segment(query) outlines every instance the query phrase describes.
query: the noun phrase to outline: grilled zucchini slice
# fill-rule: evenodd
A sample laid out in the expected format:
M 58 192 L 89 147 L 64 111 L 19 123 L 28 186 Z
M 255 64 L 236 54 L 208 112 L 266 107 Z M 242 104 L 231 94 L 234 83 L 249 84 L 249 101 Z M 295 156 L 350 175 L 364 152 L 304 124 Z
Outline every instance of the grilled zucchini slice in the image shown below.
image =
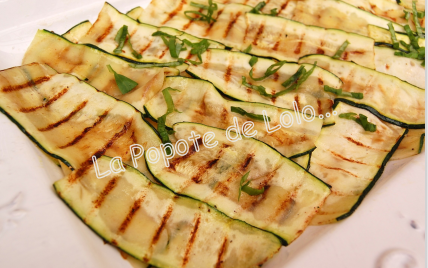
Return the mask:
M 78 39 L 79 41 L 89 30 L 92 26 L 92 24 L 90 21 L 86 20 L 76 25 L 69 30 L 64 34 L 62 36 L 66 39 L 74 43 L 78 43 Z
M 392 46 L 393 40 L 392 42 L 391 34 L 388 29 L 385 29 L 374 25 L 370 25 L 368 26 L 369 32 L 369 37 L 370 37 L 375 40 L 375 44 L 381 45 L 382 43 L 391 44 Z M 405 34 L 400 33 L 396 33 L 396 37 L 398 41 L 404 41 L 405 43 L 410 44 L 410 41 L 407 35 Z M 425 47 L 425 39 L 419 38 L 418 41 L 418 45 L 421 47 Z M 405 47 L 400 44 L 401 49 L 406 49 Z
M 425 147 L 425 129 L 410 129 L 402 141 L 393 155 L 392 154 L 391 160 L 397 160 L 402 159 L 416 155 L 420 153 Z
M 195 123 L 176 123 L 173 127 L 175 133 L 173 134 L 177 142 L 182 139 L 187 140 L 193 133 L 202 137 L 189 144 L 190 149 L 187 154 L 176 154 L 169 162 L 168 168 L 161 159 L 158 163 L 147 161 L 148 166 L 153 175 L 167 187 L 176 193 L 188 196 L 205 202 L 232 218 L 240 220 L 259 228 L 273 233 L 282 239 L 284 244 L 289 244 L 303 232 L 309 222 L 323 204 L 325 199 L 330 193 L 328 186 L 295 163 L 263 143 L 254 139 L 242 137 L 241 141 L 231 142 L 226 136 L 226 131 L 219 129 Z M 265 189 L 263 195 L 251 196 L 243 192 L 238 202 L 238 195 L 241 178 L 249 171 L 250 188 Z M 214 134 L 214 140 L 204 145 L 203 135 L 210 132 Z M 212 148 L 208 148 L 214 141 L 218 143 Z M 176 146 L 183 152 L 183 145 Z M 195 149 L 195 144 L 199 145 L 199 151 Z
M 215 209 L 193 199 L 178 196 L 161 186 L 151 183 L 142 173 L 127 165 L 124 171 L 98 180 L 93 166 L 83 172 L 75 171 L 68 176 L 56 182 L 54 186 L 59 196 L 75 213 L 78 217 L 101 237 L 105 240 L 138 259 L 159 267 L 171 268 L 176 267 L 225 267 L 238 268 L 257 267 L 278 252 L 281 246 L 280 241 L 272 234 L 265 232 L 241 222 L 230 219 Z M 103 156 L 97 161 L 101 171 L 109 169 L 110 158 Z
M 298 164 L 306 170 L 309 170 L 309 166 L 311 154 L 311 152 L 304 155 L 293 158 L 291 158 L 292 161 Z
M 364 99 L 357 99 L 345 97 L 341 97 L 336 99 L 357 105 L 358 107 L 366 109 L 378 116 L 383 120 L 403 127 L 417 129 L 424 128 L 425 124 L 425 91 L 422 89 L 405 82 L 395 77 L 372 70 L 358 65 L 354 63 L 332 59 L 333 58 L 321 55 L 309 55 L 301 59 L 298 63 L 312 63 L 317 62 L 319 66 L 337 75 L 344 83 L 343 91 L 352 92 L 360 92 L 364 94 Z
M 50 155 L 62 161 L 71 168 L 78 169 L 83 166 L 92 165 L 92 156 L 108 155 L 114 157 L 121 157 L 126 163 L 132 163 L 129 146 L 133 144 L 139 144 L 146 148 L 155 147 L 161 145 L 161 140 L 151 126 L 144 121 L 141 114 L 132 106 L 125 102 L 117 100 L 68 74 L 58 74 L 48 66 L 43 64 L 35 63 L 5 70 L 0 72 L 0 111 L 7 116 L 34 142 L 43 150 Z M 142 156 L 137 162 L 139 170 L 149 177 L 153 178 L 147 170 L 145 161 Z
M 394 54 L 394 50 L 386 47 L 375 47 L 375 59 L 376 71 L 395 76 L 417 87 L 425 89 L 425 67 L 422 66 L 420 60 L 405 57 L 395 56 Z
M 179 69 L 168 67 L 135 68 L 131 67 L 129 62 L 102 51 L 94 47 L 72 43 L 64 38 L 46 30 L 39 30 L 36 35 L 26 53 L 23 60 L 23 64 L 28 64 L 34 62 L 42 63 L 48 65 L 60 73 L 69 73 L 85 81 L 99 90 L 104 92 L 118 99 L 128 102 L 140 111 L 144 113 L 144 105 L 147 101 L 161 90 L 165 75 L 170 76 L 179 74 Z M 138 86 L 128 93 L 124 94 L 119 90 L 113 74 L 108 70 L 107 65 L 110 65 L 116 72 L 125 76 L 137 82 Z M 137 66 L 140 64 L 136 62 Z
M 192 122 L 199 123 L 223 129 L 225 129 L 234 124 L 233 117 L 237 118 L 239 127 L 242 130 L 243 123 L 251 121 L 254 125 L 253 130 L 257 131 L 255 138 L 269 145 L 274 148 L 286 157 L 291 157 L 305 153 L 315 148 L 314 144 L 321 130 L 323 120 L 316 117 L 310 122 L 303 120 L 303 115 L 292 110 L 283 109 L 272 106 L 259 103 L 253 103 L 233 101 L 226 100 L 217 92 L 212 84 L 205 81 L 181 77 L 171 77 L 166 79 L 163 88 L 170 87 L 181 91 L 170 91 L 175 107 L 180 112 L 174 112 L 168 115 L 166 119 L 166 126 L 171 127 L 178 122 Z M 272 128 L 280 124 L 280 118 L 282 113 L 288 114 L 284 120 L 288 123 L 292 123 L 288 128 L 282 127 L 277 131 L 270 133 L 267 132 L 264 120 L 255 120 L 237 113 L 231 111 L 232 107 L 238 107 L 249 113 L 260 115 L 265 111 L 270 120 L 269 124 Z M 167 110 L 167 106 L 162 93 L 159 93 L 150 100 L 145 106 L 148 112 L 153 118 L 157 119 L 165 114 Z M 292 117 L 292 122 L 288 117 Z
M 334 115 L 335 125 L 323 128 L 320 136 L 316 143 L 317 148 L 312 152 L 310 163 L 310 172 L 332 186 L 332 192 L 319 212 L 313 219 L 311 223 L 316 225 L 336 222 L 349 216 L 354 212 L 382 174 L 386 164 L 404 137 L 407 130 L 383 121 L 367 111 L 339 102 L 334 111 L 338 113 Z M 368 121 L 376 125 L 376 132 L 365 131 L 361 126 L 352 120 L 338 118 L 341 113 L 352 113 L 368 116 Z
M 244 101 L 264 103 L 288 109 L 294 109 L 293 101 L 297 103 L 298 110 L 302 111 L 305 106 L 309 105 L 314 108 L 316 115 L 324 114 L 331 111 L 333 103 L 332 97 L 324 91 L 324 84 L 334 88 L 341 88 L 343 85 L 341 80 L 335 75 L 321 68 L 316 67 L 313 72 L 305 82 L 297 89 L 280 96 L 273 98 L 263 96 L 258 92 L 252 89 L 242 85 L 242 76 L 246 77 L 246 81 L 250 84 L 255 85 L 261 85 L 265 87 L 267 93 L 274 94 L 285 89 L 281 84 L 297 72 L 300 66 L 293 63 L 286 63 L 273 75 L 259 82 L 254 81 L 250 78 L 249 73 L 252 68 L 249 63 L 251 56 L 240 52 L 235 52 L 217 49 L 209 49 L 201 56 L 204 64 L 198 65 L 190 65 L 187 72 L 194 76 L 211 82 L 223 93 L 232 98 Z M 275 61 L 259 57 L 257 62 L 253 67 L 255 77 L 261 77 L 264 73 Z M 314 65 L 304 65 L 307 71 L 311 69 Z
M 135 20 L 138 20 L 138 17 L 141 16 L 141 15 L 144 10 L 143 8 L 138 6 L 139 7 L 136 7 L 126 13 L 126 15 Z
M 121 13 L 108 3 L 105 3 L 96 21 L 89 32 L 78 41 L 82 44 L 92 44 L 112 54 L 119 44 L 115 41 L 115 37 L 120 28 L 127 24 L 130 37 L 130 41 L 134 50 L 138 53 L 142 55 L 142 59 L 138 59 L 133 56 L 130 45 L 125 45 L 120 56 L 136 61 L 142 62 L 161 63 L 168 63 L 177 62 L 177 60 L 171 56 L 168 47 L 164 43 L 160 36 L 152 36 L 152 34 L 158 31 L 162 31 L 168 34 L 176 36 L 180 39 L 187 39 L 192 42 L 198 42 L 203 40 L 185 33 L 168 27 L 156 27 L 151 25 L 139 23 L 126 15 Z M 190 49 L 179 52 L 179 58 L 190 58 Z M 224 45 L 213 41 L 209 41 L 211 48 L 224 48 Z
M 310 26 L 288 19 L 261 14 L 248 13 L 253 7 L 237 4 L 218 5 L 218 9 L 212 17 L 217 20 L 211 24 L 201 21 L 192 21 L 185 16 L 184 12 L 190 10 L 198 11 L 198 9 L 185 2 L 169 0 L 154 0 L 144 11 L 138 21 L 159 26 L 170 26 L 202 38 L 207 38 L 221 42 L 226 45 L 242 51 L 252 45 L 250 53 L 255 55 L 275 58 L 279 60 L 296 61 L 301 57 L 308 54 L 322 54 L 333 56 L 341 45 L 347 40 L 351 42 L 340 58 L 374 69 L 373 39 L 367 37 L 334 29 L 326 29 L 314 26 Z M 207 0 L 202 2 L 206 4 Z

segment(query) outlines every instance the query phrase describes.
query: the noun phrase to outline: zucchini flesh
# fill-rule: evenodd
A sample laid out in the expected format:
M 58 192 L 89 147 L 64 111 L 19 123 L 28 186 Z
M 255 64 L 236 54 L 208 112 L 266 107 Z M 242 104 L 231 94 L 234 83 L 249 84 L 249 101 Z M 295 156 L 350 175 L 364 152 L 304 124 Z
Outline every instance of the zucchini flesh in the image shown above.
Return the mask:
M 347 40 L 351 43 L 346 49 L 341 58 L 345 60 L 352 61 L 370 68 L 374 68 L 373 40 L 367 37 L 334 29 L 326 29 L 314 26 L 307 26 L 298 22 L 280 17 L 248 13 L 252 8 L 244 5 L 236 4 L 219 5 L 218 9 L 213 16 L 217 21 L 211 24 L 199 21 L 193 21 L 184 16 L 184 11 L 198 9 L 182 1 L 162 0 L 154 0 L 144 11 L 138 21 L 159 26 L 170 26 L 202 38 L 206 38 L 219 41 L 228 46 L 233 47 L 238 50 L 243 51 L 252 44 L 251 54 L 295 62 L 301 57 L 308 54 L 322 54 L 333 56 L 341 45 Z
M 269 14 L 272 9 L 276 9 L 278 13 L 277 16 L 283 17 L 309 25 L 317 26 L 327 28 L 333 28 L 366 36 L 368 35 L 367 25 L 371 24 L 387 28 L 390 21 L 384 18 L 380 17 L 339 0 L 326 0 L 322 1 L 312 0 L 297 1 L 283 0 L 274 0 L 272 1 L 267 1 L 266 5 L 261 10 L 264 14 Z M 225 3 L 231 3 L 244 4 L 251 6 L 255 6 L 260 2 L 256 0 L 245 1 L 239 0 L 225 0 L 216 2 Z M 402 26 L 394 23 L 394 28 L 398 31 L 405 31 Z M 404 14 L 401 10 L 401 15 Z
M 370 37 L 375 40 L 376 43 L 383 43 L 392 44 L 391 34 L 388 29 L 385 29 L 374 25 L 370 25 L 368 26 L 369 32 L 369 37 Z M 410 41 L 407 35 L 405 34 L 400 33 L 396 33 L 396 37 L 398 41 L 403 41 L 408 44 L 410 44 Z M 425 39 L 419 38 L 418 41 L 418 45 L 421 47 L 425 47 Z M 407 50 L 406 49 L 406 48 L 400 44 L 400 48 Z
M 381 175 L 387 162 L 398 146 L 407 130 L 402 128 L 382 121 L 367 111 L 339 102 L 335 109 L 337 113 L 334 117 L 335 125 L 323 128 L 320 136 L 316 143 L 317 148 L 312 152 L 309 171 L 313 174 L 332 186 L 330 195 L 318 214 L 313 219 L 311 223 L 313 225 L 332 223 L 350 216 L 359 205 Z M 351 112 L 367 116 L 369 121 L 377 126 L 376 132 L 365 131 L 359 124 L 351 120 L 339 118 L 339 114 Z
M 307 153 L 307 154 L 293 158 L 291 158 L 292 161 L 298 164 L 306 170 L 309 170 L 309 165 L 310 161 L 311 153 Z
M 142 115 L 132 106 L 125 102 L 117 100 L 68 74 L 58 74 L 48 66 L 43 64 L 35 63 L 5 70 L 0 72 L 0 110 L 7 116 L 33 141 L 43 150 L 50 155 L 62 161 L 71 168 L 78 169 L 83 166 L 92 165 L 92 156 L 109 155 L 113 157 L 121 157 L 126 163 L 132 163 L 128 147 L 133 144 L 139 144 L 146 148 L 161 145 L 160 139 L 150 125 L 143 120 Z M 147 176 L 153 178 L 148 171 L 143 156 L 138 161 L 138 168 Z
M 416 10 L 424 12 L 425 10 L 425 1 L 423 0 L 398 0 L 397 3 L 407 9 L 411 10 L 412 8 L 412 2 L 415 1 L 416 1 Z
M 391 158 L 391 160 L 397 160 L 402 159 L 416 155 L 420 152 L 419 151 L 420 147 L 422 152 L 425 147 L 425 141 L 424 137 L 425 133 L 425 129 L 409 129 L 408 133 L 406 135 Z
M 60 73 L 69 73 L 85 81 L 99 90 L 104 92 L 118 99 L 128 102 L 140 111 L 144 113 L 143 106 L 147 101 L 161 90 L 165 75 L 179 75 L 179 69 L 166 67 L 162 68 L 158 67 L 146 68 L 132 68 L 129 62 L 102 51 L 96 48 L 72 43 L 62 37 L 48 31 L 43 30 L 39 30 L 36 35 L 26 53 L 23 60 L 23 64 L 28 64 L 34 62 L 42 63 L 48 65 Z M 129 78 L 138 83 L 138 86 L 128 93 L 124 94 L 119 90 L 113 74 L 108 70 L 107 65 L 110 65 L 116 72 Z
M 68 31 L 64 34 L 62 36 L 66 39 L 74 43 L 77 43 L 89 30 L 92 26 L 92 23 L 89 21 L 87 20 L 80 23 L 73 27 Z
M 138 6 L 139 7 L 136 7 L 126 13 L 126 15 L 135 20 L 138 20 L 138 18 L 142 13 L 144 10 L 143 8 Z
M 168 27 L 156 27 L 151 25 L 139 23 L 126 15 L 121 13 L 109 4 L 105 3 L 99 15 L 97 20 L 93 25 L 89 32 L 78 41 L 82 44 L 92 44 L 112 54 L 118 44 L 115 40 L 116 34 L 123 25 L 127 25 L 130 36 L 130 40 L 135 51 L 143 56 L 140 60 L 133 56 L 129 45 L 125 45 L 121 53 L 117 55 L 133 60 L 141 62 L 166 63 L 175 62 L 178 60 L 171 56 L 168 48 L 164 43 L 161 37 L 151 35 L 157 31 L 162 31 L 175 36 L 180 39 L 187 39 L 192 42 L 201 41 L 200 39 Z M 186 59 L 191 57 L 190 48 L 185 51 L 181 51 L 178 57 Z M 224 48 L 223 45 L 217 42 L 209 41 L 210 47 L 219 48 Z
M 394 50 L 386 47 L 375 47 L 375 59 L 376 71 L 380 72 L 397 77 L 417 87 L 425 89 L 425 67 L 422 66 L 420 60 L 404 57 L 394 55 Z
M 142 174 L 128 165 L 123 172 L 100 179 L 96 177 L 93 165 L 79 176 L 79 171 L 75 171 L 68 176 L 56 182 L 54 186 L 59 196 L 75 213 L 87 225 L 105 240 L 138 259 L 159 267 L 171 268 L 176 267 L 227 267 L 236 268 L 257 267 L 275 254 L 281 247 L 280 241 L 273 235 L 227 217 L 213 208 L 193 199 L 178 196 L 161 186 L 152 183 Z M 104 156 L 97 160 L 101 172 L 109 168 L 110 158 Z
M 212 149 L 206 147 L 201 139 L 197 140 L 199 145 L 199 151 L 195 150 L 193 144 L 189 143 L 190 151 L 183 156 L 177 154 L 170 160 L 168 168 L 162 160 L 155 163 L 147 162 L 150 172 L 167 187 L 176 193 L 188 196 L 207 203 L 232 218 L 240 220 L 259 228 L 273 233 L 282 239 L 284 244 L 289 244 L 303 232 L 311 219 L 317 212 L 330 192 L 328 186 L 293 162 L 262 142 L 249 138 L 242 137 L 242 139 L 234 143 L 226 139 L 226 131 L 219 129 L 195 123 L 176 123 L 173 128 L 175 132 L 174 136 L 176 140 L 188 139 L 192 132 L 202 137 L 206 132 L 212 132 L 215 136 L 214 140 L 219 143 Z M 250 170 L 248 178 L 251 182 L 250 187 L 260 189 L 264 187 L 265 191 L 262 195 L 251 196 L 243 192 L 238 202 L 238 194 L 241 177 Z
M 253 85 L 261 85 L 265 87 L 267 93 L 273 94 L 286 89 L 280 84 L 296 73 L 300 66 L 293 63 L 286 63 L 279 69 L 277 73 L 259 82 L 252 80 L 249 75 L 251 68 L 249 64 L 251 56 L 240 52 L 235 52 L 217 49 L 209 49 L 201 56 L 204 64 L 198 65 L 190 65 L 187 72 L 194 76 L 211 82 L 224 94 L 238 100 L 263 103 L 272 105 L 288 109 L 294 109 L 293 102 L 297 102 L 297 106 L 300 111 L 308 104 L 314 108 L 316 115 L 324 114 L 331 111 L 333 103 L 332 97 L 324 91 L 324 84 L 336 88 L 341 88 L 343 85 L 341 80 L 335 75 L 318 67 L 316 67 L 311 75 L 299 88 L 283 95 L 273 98 L 263 96 L 258 92 L 242 85 L 242 76 L 246 77 L 247 82 Z M 264 73 L 275 61 L 263 58 L 259 58 L 257 63 L 253 66 L 254 72 L 254 77 L 261 77 Z M 308 72 L 314 65 L 306 65 L 305 68 Z
M 425 122 L 425 91 L 422 89 L 405 82 L 395 77 L 366 68 L 350 62 L 335 60 L 329 57 L 321 55 L 309 55 L 301 59 L 298 63 L 312 63 L 317 62 L 319 66 L 337 75 L 344 83 L 343 91 L 352 92 L 360 92 L 364 94 L 364 99 L 356 99 L 345 97 L 340 97 L 341 100 L 354 104 L 362 108 L 369 110 L 378 116 L 383 120 L 407 128 L 424 128 Z
M 171 77 L 166 79 L 163 88 L 171 87 L 181 91 L 170 91 L 175 107 L 180 112 L 174 112 L 168 115 L 165 122 L 166 126 L 171 127 L 178 122 L 192 122 L 199 123 L 223 129 L 225 129 L 234 124 L 233 118 L 236 117 L 240 128 L 242 129 L 243 124 L 249 121 L 253 122 L 255 131 L 257 131 L 255 138 L 267 144 L 275 149 L 285 156 L 290 157 L 304 153 L 314 148 L 314 144 L 321 130 L 323 121 L 317 117 L 311 122 L 307 122 L 303 120 L 302 114 L 293 111 L 259 103 L 253 103 L 233 101 L 226 100 L 217 92 L 212 84 L 202 80 L 198 80 L 181 77 Z M 292 125 L 287 128 L 283 127 L 277 131 L 272 133 L 268 133 L 264 121 L 255 120 L 237 113 L 231 112 L 231 107 L 238 107 L 249 113 L 262 115 L 264 110 L 271 120 L 269 123 L 272 128 L 280 124 L 280 117 L 283 112 L 290 113 L 293 118 Z M 161 91 L 149 101 L 145 106 L 148 114 L 157 119 L 165 114 L 167 110 L 166 102 Z M 297 122 L 300 117 L 300 124 Z

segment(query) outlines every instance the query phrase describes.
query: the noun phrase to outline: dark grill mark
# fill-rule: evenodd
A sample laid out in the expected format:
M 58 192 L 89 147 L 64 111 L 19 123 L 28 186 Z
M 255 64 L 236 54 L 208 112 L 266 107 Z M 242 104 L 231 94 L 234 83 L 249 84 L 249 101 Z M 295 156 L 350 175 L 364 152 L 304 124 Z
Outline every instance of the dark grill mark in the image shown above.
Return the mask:
M 273 49 L 275 51 L 277 51 L 279 48 L 280 41 L 277 41 L 274 46 Z
M 10 85 L 3 88 L 2 89 L 3 92 L 9 92 L 18 91 L 25 88 L 32 86 L 36 86 L 37 85 L 45 82 L 50 80 L 51 78 L 51 76 L 46 76 L 42 77 L 39 77 L 32 81 L 28 81 L 27 83 L 18 85 Z
M 108 194 L 114 189 L 117 184 L 117 181 L 118 177 L 114 177 L 114 178 L 110 180 L 98 197 L 93 203 L 95 204 L 94 208 L 98 208 L 101 206 L 105 199 Z
M 325 52 L 323 49 L 319 48 L 317 48 L 316 54 L 324 54 Z
M 253 158 L 254 156 L 254 154 L 248 154 L 246 158 L 242 164 L 240 168 L 241 171 L 245 171 L 248 166 Z
M 213 25 L 214 25 L 214 22 L 213 22 L 211 23 L 210 23 L 209 27 L 206 29 L 205 34 L 204 36 L 208 36 L 208 34 L 209 34 L 211 30 Z M 217 12 L 217 16 L 215 17 L 219 18 L 223 11 L 224 10 L 220 10 Z
M 144 194 L 143 196 L 142 196 L 136 200 L 135 201 L 131 209 L 126 217 L 120 226 L 118 231 L 119 235 L 120 233 L 124 233 L 129 225 L 136 212 L 140 209 L 142 201 L 144 200 L 145 196 Z
M 178 12 L 182 10 L 184 4 L 186 4 L 186 1 L 185 0 L 181 0 L 179 6 L 170 13 L 166 19 L 161 25 L 163 25 L 173 18 Z
M 185 25 L 183 26 L 182 30 L 184 31 L 188 29 L 194 21 L 195 20 L 189 20 L 189 22 Z M 203 9 L 200 9 L 197 11 L 202 13 Z M 212 22 L 210 25 L 211 27 Z
M 346 51 L 343 53 L 342 59 L 344 60 L 348 60 L 349 53 Z
M 295 54 L 299 54 L 301 53 L 301 49 L 303 42 L 303 40 L 305 35 L 304 33 L 299 41 L 298 45 L 297 46 L 294 51 Z
M 61 97 L 67 92 L 69 88 L 67 87 L 60 92 L 52 98 L 49 100 L 44 104 L 43 105 L 29 108 L 22 108 L 21 107 L 20 112 L 27 113 L 35 111 L 39 109 L 44 108 L 49 106 Z
M 279 10 L 278 11 L 278 15 L 285 9 L 286 9 L 287 6 L 289 2 L 288 1 L 288 0 L 283 4 L 282 4 Z
M 181 162 L 182 162 L 188 158 L 196 152 L 195 147 L 193 144 L 189 146 L 189 151 L 186 155 L 178 157 L 174 159 L 170 162 L 170 168 L 175 170 L 175 166 Z M 196 140 L 197 144 L 198 142 L 199 148 L 202 143 L 202 139 L 200 138 Z
M 152 45 L 152 40 L 150 40 L 146 46 L 139 51 L 139 54 L 143 54 L 149 47 L 150 49 L 151 43 Z
M 354 177 L 358 178 L 358 176 L 346 170 L 339 168 L 326 166 L 318 163 L 318 165 L 319 165 L 327 169 L 336 170 L 341 171 L 350 175 Z
M 198 215 L 198 217 L 196 220 L 196 222 L 193 229 L 191 233 L 191 236 L 186 246 L 185 254 L 184 255 L 182 267 L 185 267 L 189 259 L 190 252 L 196 238 L 196 235 L 199 227 L 200 221 L 200 215 Z
M 238 12 L 234 18 L 230 20 L 223 35 L 223 38 L 226 38 L 228 35 L 232 27 L 236 22 L 239 17 L 240 17 L 241 13 L 242 12 Z M 233 15 L 232 13 L 231 16 Z
M 318 99 L 317 100 L 317 105 L 318 115 L 319 115 L 323 114 L 322 105 L 321 101 Z
M 255 37 L 252 44 L 256 46 L 257 46 L 257 43 L 259 38 L 262 34 L 264 30 L 265 25 L 263 24 L 261 24 L 260 27 L 259 27 Z
M 344 138 L 351 142 L 359 146 L 371 149 L 385 152 L 389 152 L 389 150 L 377 149 L 366 145 L 360 142 L 355 140 L 350 137 L 346 137 Z
M 296 103 L 298 111 L 300 111 L 301 110 L 299 101 L 299 97 L 297 94 L 294 99 Z
M 230 63 L 227 68 L 226 71 L 224 78 L 226 83 L 228 83 L 230 81 L 230 77 L 232 72 L 232 63 Z
M 216 262 L 215 268 L 221 268 L 223 262 L 222 259 L 224 254 L 225 254 L 227 247 L 227 243 L 228 239 L 226 236 L 224 239 L 217 258 L 217 264 Z
M 165 56 L 166 52 L 170 49 L 168 48 L 164 50 L 163 50 L 160 56 L 159 55 L 159 59 L 161 59 Z
M 318 78 L 318 83 L 321 87 L 324 83 L 323 80 L 320 78 Z
M 100 43 L 101 42 L 105 39 L 105 38 L 111 31 L 113 27 L 113 24 L 110 24 L 107 28 L 96 40 L 96 41 Z
M 44 128 L 43 128 L 37 129 L 42 132 L 51 130 L 70 120 L 73 116 L 85 107 L 88 102 L 89 101 L 84 101 L 72 111 L 69 115 L 57 122 L 49 125 Z
M 211 169 L 218 161 L 219 160 L 218 158 L 209 161 L 204 165 L 200 167 L 199 168 L 197 174 L 196 174 L 192 177 L 192 181 L 194 181 L 195 183 L 199 183 L 203 180 L 201 180 L 201 176 L 207 172 L 207 170 Z
M 359 161 L 347 158 L 341 155 L 329 150 L 329 152 L 337 157 L 349 162 L 357 163 L 358 164 L 367 165 L 366 163 Z
M 151 245 L 155 245 L 158 241 L 163 230 L 168 220 L 172 213 L 173 209 L 173 205 L 170 205 L 168 208 L 167 212 L 163 215 L 160 226 L 158 228 L 152 240 Z
M 275 74 L 274 72 L 273 79 L 276 83 L 279 79 L 279 74 L 277 71 Z M 276 93 L 271 93 L 274 94 Z

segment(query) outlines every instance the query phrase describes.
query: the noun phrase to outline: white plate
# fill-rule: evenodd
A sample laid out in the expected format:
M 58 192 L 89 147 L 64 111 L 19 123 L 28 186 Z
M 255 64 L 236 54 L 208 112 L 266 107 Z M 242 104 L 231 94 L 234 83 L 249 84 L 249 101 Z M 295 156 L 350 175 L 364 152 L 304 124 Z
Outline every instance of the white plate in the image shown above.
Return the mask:
M 0 113 L 0 268 L 19 267 L 59 267 L 72 268 L 95 267 L 111 268 L 130 267 L 129 263 L 124 261 L 116 249 L 106 244 L 77 218 L 55 194 L 52 186 L 53 182 L 63 177 L 61 172 L 10 120 Z M 407 159 L 388 163 L 386 171 L 359 208 L 351 217 L 338 224 L 318 227 L 309 227 L 303 235 L 291 245 L 285 248 L 263 267 L 268 268 L 304 268 L 308 267 L 351 268 L 386 268 L 425 267 L 425 154 Z M 0 0 L 0 70 L 19 65 L 24 53 L 37 30 L 44 28 L 62 33 L 81 21 L 88 19 L 94 22 L 104 2 L 97 1 L 90 4 L 83 0 L 41 0 L 37 1 L 11 0 Z M 146 6 L 149 1 L 109 1 L 121 11 L 125 12 L 138 5 Z

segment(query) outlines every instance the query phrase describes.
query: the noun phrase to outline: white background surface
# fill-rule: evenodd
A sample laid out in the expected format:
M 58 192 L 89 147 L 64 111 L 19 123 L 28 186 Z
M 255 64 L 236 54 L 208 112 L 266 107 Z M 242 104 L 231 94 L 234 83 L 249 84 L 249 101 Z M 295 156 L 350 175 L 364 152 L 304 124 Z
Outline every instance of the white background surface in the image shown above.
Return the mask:
M 131 267 L 121 257 L 117 250 L 106 244 L 78 219 L 55 194 L 52 186 L 53 182 L 63 177 L 61 171 L 9 120 L 0 113 L 0 268 L 31 267 L 59 267 L 72 268 L 95 267 L 111 268 Z M 402 268 L 425 267 L 425 155 L 420 155 L 415 157 L 389 163 L 384 174 L 356 212 L 349 218 L 338 224 L 318 227 L 309 227 L 303 235 L 291 245 L 285 248 L 263 267 L 270 268 L 328 268 Z M 81 21 L 88 19 L 94 22 L 103 4 L 101 1 L 62 0 L 25 1 L 21 0 L 0 0 L 0 69 L 20 65 L 23 54 L 38 29 L 49 29 L 61 34 Z M 148 0 L 136 1 L 109 1 L 122 12 L 126 12 L 137 5 L 144 6 L 148 4 Z

